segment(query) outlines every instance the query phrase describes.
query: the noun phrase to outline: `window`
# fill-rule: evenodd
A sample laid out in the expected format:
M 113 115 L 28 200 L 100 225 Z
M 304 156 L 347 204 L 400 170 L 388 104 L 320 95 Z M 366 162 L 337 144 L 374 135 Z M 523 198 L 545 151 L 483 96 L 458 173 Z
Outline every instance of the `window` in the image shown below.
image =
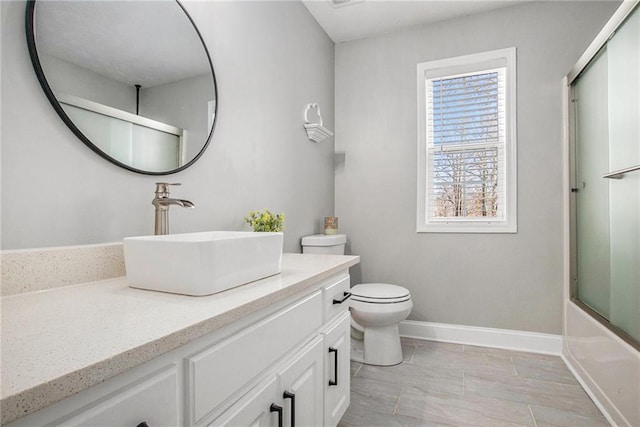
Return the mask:
M 494 51 L 418 64 L 418 193 L 417 232 L 516 232 L 516 165 L 515 90 L 515 48 Z

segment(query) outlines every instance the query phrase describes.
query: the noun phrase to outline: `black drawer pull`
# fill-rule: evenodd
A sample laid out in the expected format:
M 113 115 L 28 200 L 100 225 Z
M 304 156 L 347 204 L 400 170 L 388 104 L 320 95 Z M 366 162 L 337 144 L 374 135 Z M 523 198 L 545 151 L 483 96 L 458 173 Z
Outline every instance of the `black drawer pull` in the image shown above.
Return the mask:
M 278 427 L 283 427 L 283 407 L 278 405 L 274 403 L 272 403 L 270 407 L 270 412 L 278 412 Z
M 145 421 L 142 422 L 135 427 L 149 427 L 148 423 Z
M 288 391 L 284 391 L 283 396 L 284 399 L 291 399 L 291 415 L 290 419 L 291 419 L 290 425 L 291 427 L 295 427 L 295 394 Z
M 345 290 L 343 299 L 339 300 L 340 299 L 333 299 L 333 304 L 341 304 L 343 303 L 353 295 L 350 292 L 346 292 Z
M 329 386 L 337 386 L 338 384 L 338 350 L 337 348 L 329 347 L 329 353 L 335 353 L 334 374 L 334 380 L 329 379 Z

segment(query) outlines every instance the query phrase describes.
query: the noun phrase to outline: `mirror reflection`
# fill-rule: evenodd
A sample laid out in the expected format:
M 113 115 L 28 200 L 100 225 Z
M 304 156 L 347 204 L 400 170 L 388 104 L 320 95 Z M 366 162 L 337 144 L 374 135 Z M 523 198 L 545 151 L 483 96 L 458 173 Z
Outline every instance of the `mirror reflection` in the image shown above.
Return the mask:
M 214 126 L 217 105 L 215 79 L 209 55 L 199 33 L 186 12 L 177 1 L 44 1 L 30 2 L 27 9 L 27 35 L 30 40 L 30 51 L 38 77 L 48 97 L 62 118 L 80 139 L 109 161 L 133 171 L 156 175 L 176 172 L 192 164 L 202 153 L 208 144 Z

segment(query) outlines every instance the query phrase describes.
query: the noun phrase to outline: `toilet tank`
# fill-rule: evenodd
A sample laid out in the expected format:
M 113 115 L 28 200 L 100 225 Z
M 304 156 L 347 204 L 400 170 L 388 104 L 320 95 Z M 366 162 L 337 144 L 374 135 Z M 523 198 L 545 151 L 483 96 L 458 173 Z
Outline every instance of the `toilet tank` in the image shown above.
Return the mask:
M 344 255 L 346 240 L 346 235 L 342 234 L 329 235 L 317 234 L 303 237 L 301 242 L 303 253 L 310 254 L 327 254 Z

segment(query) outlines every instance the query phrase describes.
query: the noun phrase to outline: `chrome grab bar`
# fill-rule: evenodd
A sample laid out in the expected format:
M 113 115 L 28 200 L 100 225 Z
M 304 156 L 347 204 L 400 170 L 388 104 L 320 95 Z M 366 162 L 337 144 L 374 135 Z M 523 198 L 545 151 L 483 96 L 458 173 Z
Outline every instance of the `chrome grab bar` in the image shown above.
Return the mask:
M 622 179 L 624 174 L 631 172 L 640 170 L 640 165 L 635 165 L 637 166 L 632 166 L 627 168 L 612 172 L 606 174 L 602 176 L 602 178 L 615 179 Z

